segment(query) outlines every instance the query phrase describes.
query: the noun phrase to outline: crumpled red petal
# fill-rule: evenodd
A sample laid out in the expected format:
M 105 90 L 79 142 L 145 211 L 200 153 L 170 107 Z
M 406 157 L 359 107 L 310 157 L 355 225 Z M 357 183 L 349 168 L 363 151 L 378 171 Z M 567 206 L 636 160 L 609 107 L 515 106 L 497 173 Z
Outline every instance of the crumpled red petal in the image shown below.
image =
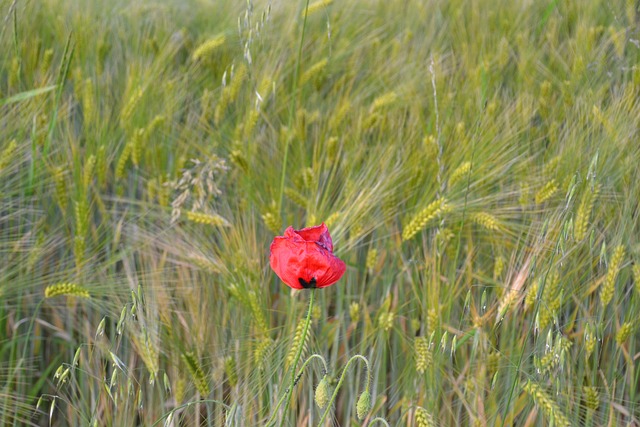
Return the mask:
M 333 251 L 333 245 L 332 240 L 327 227 L 323 222 L 321 225 L 310 227 L 295 231 L 293 231 L 306 241 L 311 242 L 316 242 L 325 247 L 328 251 Z
M 313 284 L 317 288 L 327 287 L 335 283 L 342 277 L 346 270 L 346 264 L 332 253 L 333 244 L 325 223 L 320 225 L 299 230 L 294 230 L 291 226 L 286 229 L 284 235 L 275 237 L 271 245 L 270 264 L 273 270 L 284 283 L 295 289 L 303 289 L 302 281 L 307 284 Z

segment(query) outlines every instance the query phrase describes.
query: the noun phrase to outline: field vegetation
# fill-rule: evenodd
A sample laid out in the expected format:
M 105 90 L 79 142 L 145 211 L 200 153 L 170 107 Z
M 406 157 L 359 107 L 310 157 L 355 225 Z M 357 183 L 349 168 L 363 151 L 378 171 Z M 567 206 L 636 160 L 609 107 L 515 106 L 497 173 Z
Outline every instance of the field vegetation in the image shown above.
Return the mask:
M 0 426 L 122 426 L 387 425 L 397 426 L 640 426 L 640 6 L 637 1 L 465 0 L 160 1 L 0 0 Z M 323 223 L 329 227 L 337 254 L 348 266 L 339 283 L 316 291 L 308 334 L 304 334 L 310 291 L 292 291 L 269 269 L 269 243 L 289 225 L 299 228 Z M 285 398 L 291 375 L 305 363 L 290 400 Z

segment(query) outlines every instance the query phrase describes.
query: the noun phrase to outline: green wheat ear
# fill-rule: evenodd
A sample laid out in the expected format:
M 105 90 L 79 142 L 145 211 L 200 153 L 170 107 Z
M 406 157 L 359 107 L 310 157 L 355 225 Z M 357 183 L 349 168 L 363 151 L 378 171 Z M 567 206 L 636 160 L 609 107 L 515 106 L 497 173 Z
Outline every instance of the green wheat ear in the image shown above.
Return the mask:
M 412 218 L 411 220 L 404 229 L 402 235 L 402 240 L 406 241 L 410 239 L 425 228 L 428 223 L 437 217 L 449 211 L 450 208 L 445 199 L 441 198 L 434 201 Z
M 67 208 L 68 204 L 68 191 L 66 183 L 65 172 L 62 167 L 56 167 L 52 172 L 55 189 L 56 197 L 58 201 L 61 211 L 65 212 Z
M 71 283 L 60 283 L 53 285 L 47 286 L 44 293 L 46 298 L 52 298 L 58 296 L 73 296 L 85 298 L 90 298 L 90 294 L 87 289 L 79 285 Z
M 415 360 L 416 371 L 421 374 L 422 374 L 431 366 L 433 357 L 431 349 L 428 341 L 426 337 L 421 336 L 415 338 L 414 342 Z
M 366 262 L 365 267 L 366 265 L 367 270 L 371 271 L 376 267 L 378 259 L 378 251 L 376 248 L 372 248 L 367 252 Z
M 231 387 L 235 387 L 238 382 L 238 376 L 236 362 L 234 357 L 230 356 L 224 359 L 224 370 L 227 377 L 228 382 Z
M 537 405 L 542 408 L 543 412 L 550 418 L 554 420 L 555 425 L 565 427 L 569 427 L 571 424 L 568 419 L 561 410 L 558 404 L 537 384 L 529 380 L 523 387 L 524 391 L 528 393 L 533 399 L 536 404 Z
M 196 388 L 200 394 L 200 395 L 204 397 L 209 396 L 210 392 L 209 382 L 208 382 L 200 363 L 193 352 L 182 353 L 182 358 L 194 382 Z
M 421 407 L 418 407 L 415 413 L 415 417 L 416 427 L 435 427 L 435 424 L 431 415 L 427 410 Z
M 301 86 L 308 82 L 312 80 L 320 80 L 324 73 L 324 71 L 328 63 L 328 59 L 324 58 L 311 66 L 308 70 L 303 73 L 300 79 L 300 86 Z
M 559 367 L 562 361 L 565 360 L 568 353 L 573 343 L 568 339 L 561 336 L 547 354 L 540 358 L 534 357 L 534 364 L 539 371 L 546 374 Z
M 577 211 L 574 230 L 574 236 L 576 240 L 581 241 L 586 235 L 587 229 L 588 227 L 593 206 L 599 192 L 599 186 L 596 186 L 593 191 L 589 188 L 584 191 L 580 204 Z
M 592 326 L 588 323 L 587 323 L 584 330 L 583 339 L 584 346 L 585 352 L 585 358 L 588 359 L 595 349 L 598 340 L 594 330 Z
M 83 116 L 85 121 L 87 125 L 91 125 L 96 122 L 97 116 L 97 110 L 95 100 L 95 90 L 92 79 L 86 79 L 81 85 L 82 87 L 81 96 L 80 96 L 83 109 Z
M 494 262 L 493 279 L 497 281 L 501 276 L 505 266 L 505 259 L 503 256 L 499 256 L 497 257 L 496 257 Z
M 271 232 L 278 235 L 281 231 L 282 226 L 280 218 L 277 212 L 277 206 L 274 200 L 269 207 L 269 210 L 265 212 L 261 215 L 264 222 L 266 226 Z
M 192 56 L 193 61 L 204 59 L 212 54 L 217 49 L 224 44 L 226 38 L 224 34 L 221 34 L 209 39 L 197 47 Z
M 467 161 L 464 162 L 457 168 L 453 171 L 449 179 L 449 185 L 452 186 L 466 178 L 471 169 L 471 162 Z
M 329 6 L 333 3 L 333 0 L 317 0 L 310 4 L 309 5 L 307 9 L 306 7 L 306 12 L 307 16 L 310 16 L 324 8 L 328 7 Z M 303 14 L 305 13 L 304 11 Z
M 128 142 L 124 147 L 117 162 L 115 170 L 115 175 L 116 179 L 120 179 L 124 177 L 125 172 L 125 168 L 129 159 L 131 158 L 133 146 Z
M 386 107 L 390 106 L 395 103 L 398 98 L 396 92 L 390 91 L 374 99 L 370 108 L 371 113 L 384 109 Z
M 552 179 L 543 186 L 535 195 L 535 204 L 541 204 L 550 199 L 558 190 L 558 186 L 555 179 Z
M 187 383 L 186 379 L 178 374 L 178 376 L 172 388 L 174 397 L 176 401 L 176 403 L 181 404 L 184 400 L 185 395 L 185 391 Z
M 625 248 L 622 244 L 615 248 L 605 279 L 600 295 L 601 302 L 604 308 L 609 304 L 614 294 L 616 281 L 620 268 L 624 261 L 625 255 Z
M 527 311 L 534 306 L 537 296 L 539 284 L 539 280 L 537 280 L 530 286 L 529 286 L 526 292 L 525 300 L 524 305 L 524 311 L 526 312 Z
M 302 352 L 301 357 L 303 357 L 307 349 L 310 334 L 307 333 L 303 342 L 302 338 L 302 334 L 305 326 L 304 322 L 300 322 L 297 326 L 292 345 L 288 354 L 286 361 L 289 366 L 292 364 L 300 347 L 302 347 Z
M 343 216 L 342 212 L 338 211 L 336 212 L 335 212 L 328 217 L 326 218 L 325 223 L 328 227 L 333 225 Z
M 360 319 L 360 306 L 358 302 L 352 302 L 349 307 L 349 313 L 351 320 L 354 324 L 357 324 Z
M 436 330 L 439 324 L 439 315 L 438 311 L 434 308 L 431 308 L 427 310 L 427 327 L 426 329 L 429 334 L 433 334 Z
M 621 346 L 627 341 L 634 331 L 635 327 L 634 322 L 624 322 L 618 330 L 616 337 L 616 341 L 619 346 Z
M 130 335 L 132 341 L 138 349 L 138 353 L 147 369 L 150 376 L 150 381 L 155 381 L 158 375 L 159 369 L 158 363 L 159 357 L 158 351 L 155 345 L 151 341 L 147 332 L 144 332 L 139 335 L 135 334 Z
M 486 212 L 480 212 L 472 215 L 471 220 L 475 223 L 489 231 L 499 231 L 500 227 L 499 223 L 496 217 Z
M 600 397 L 597 388 L 590 386 L 584 386 L 583 389 L 584 398 L 586 407 L 590 410 L 593 411 L 597 410 L 599 406 Z
M 261 371 L 265 369 L 267 361 L 273 349 L 273 342 L 269 337 L 264 337 L 257 342 L 253 350 L 253 356 L 254 362 L 258 370 Z
M 88 158 L 84 166 L 83 173 L 83 187 L 86 192 L 90 185 L 92 181 L 97 160 L 95 155 L 93 154 L 88 157 Z
M 289 187 L 285 187 L 284 192 L 285 196 L 294 203 L 299 206 L 303 208 L 306 208 L 307 204 L 307 198 L 302 194 L 293 188 Z
M 248 71 L 247 67 L 243 61 L 236 67 L 235 67 L 232 73 L 232 77 L 230 83 L 228 87 L 228 92 L 224 91 L 222 95 L 228 97 L 228 102 L 233 103 L 237 98 L 244 83 L 248 76 Z
M 186 214 L 187 219 L 192 222 L 214 226 L 218 227 L 221 226 L 228 226 L 229 222 L 221 216 L 202 213 L 190 211 L 189 210 Z
M 542 330 L 551 323 L 562 303 L 561 294 L 561 289 L 559 285 L 559 272 L 555 269 L 550 273 L 549 273 L 545 283 L 542 298 L 542 302 L 539 313 L 539 322 L 538 326 L 540 330 Z
M 130 128 L 131 119 L 138 105 L 144 94 L 143 88 L 136 88 L 127 100 L 127 102 L 123 106 L 120 113 L 120 118 L 122 127 L 126 129 Z
M 18 147 L 18 145 L 15 139 L 13 139 L 2 152 L 0 155 L 0 171 L 12 163 L 14 155 Z
M 632 269 L 632 273 L 636 291 L 639 295 L 640 293 L 640 264 L 635 264 Z

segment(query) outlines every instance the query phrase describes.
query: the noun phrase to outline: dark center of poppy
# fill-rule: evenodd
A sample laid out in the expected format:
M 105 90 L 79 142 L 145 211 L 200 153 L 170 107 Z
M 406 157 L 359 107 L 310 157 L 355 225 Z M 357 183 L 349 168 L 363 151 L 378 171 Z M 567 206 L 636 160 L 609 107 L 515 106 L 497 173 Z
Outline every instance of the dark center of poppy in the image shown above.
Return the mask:
M 301 286 L 305 289 L 311 289 L 316 288 L 316 283 L 317 285 L 316 279 L 314 276 L 309 282 L 305 281 L 302 277 L 298 279 Z

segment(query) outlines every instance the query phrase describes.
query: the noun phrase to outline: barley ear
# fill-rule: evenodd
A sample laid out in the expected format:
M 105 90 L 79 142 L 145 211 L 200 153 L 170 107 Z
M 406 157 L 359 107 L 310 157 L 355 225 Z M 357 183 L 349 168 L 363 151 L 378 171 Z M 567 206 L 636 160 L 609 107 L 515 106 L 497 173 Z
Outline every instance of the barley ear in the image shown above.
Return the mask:
M 90 298 L 90 294 L 87 289 L 79 285 L 72 283 L 61 283 L 57 284 L 46 286 L 44 293 L 46 298 L 52 298 L 58 296 L 74 296 L 84 298 Z

